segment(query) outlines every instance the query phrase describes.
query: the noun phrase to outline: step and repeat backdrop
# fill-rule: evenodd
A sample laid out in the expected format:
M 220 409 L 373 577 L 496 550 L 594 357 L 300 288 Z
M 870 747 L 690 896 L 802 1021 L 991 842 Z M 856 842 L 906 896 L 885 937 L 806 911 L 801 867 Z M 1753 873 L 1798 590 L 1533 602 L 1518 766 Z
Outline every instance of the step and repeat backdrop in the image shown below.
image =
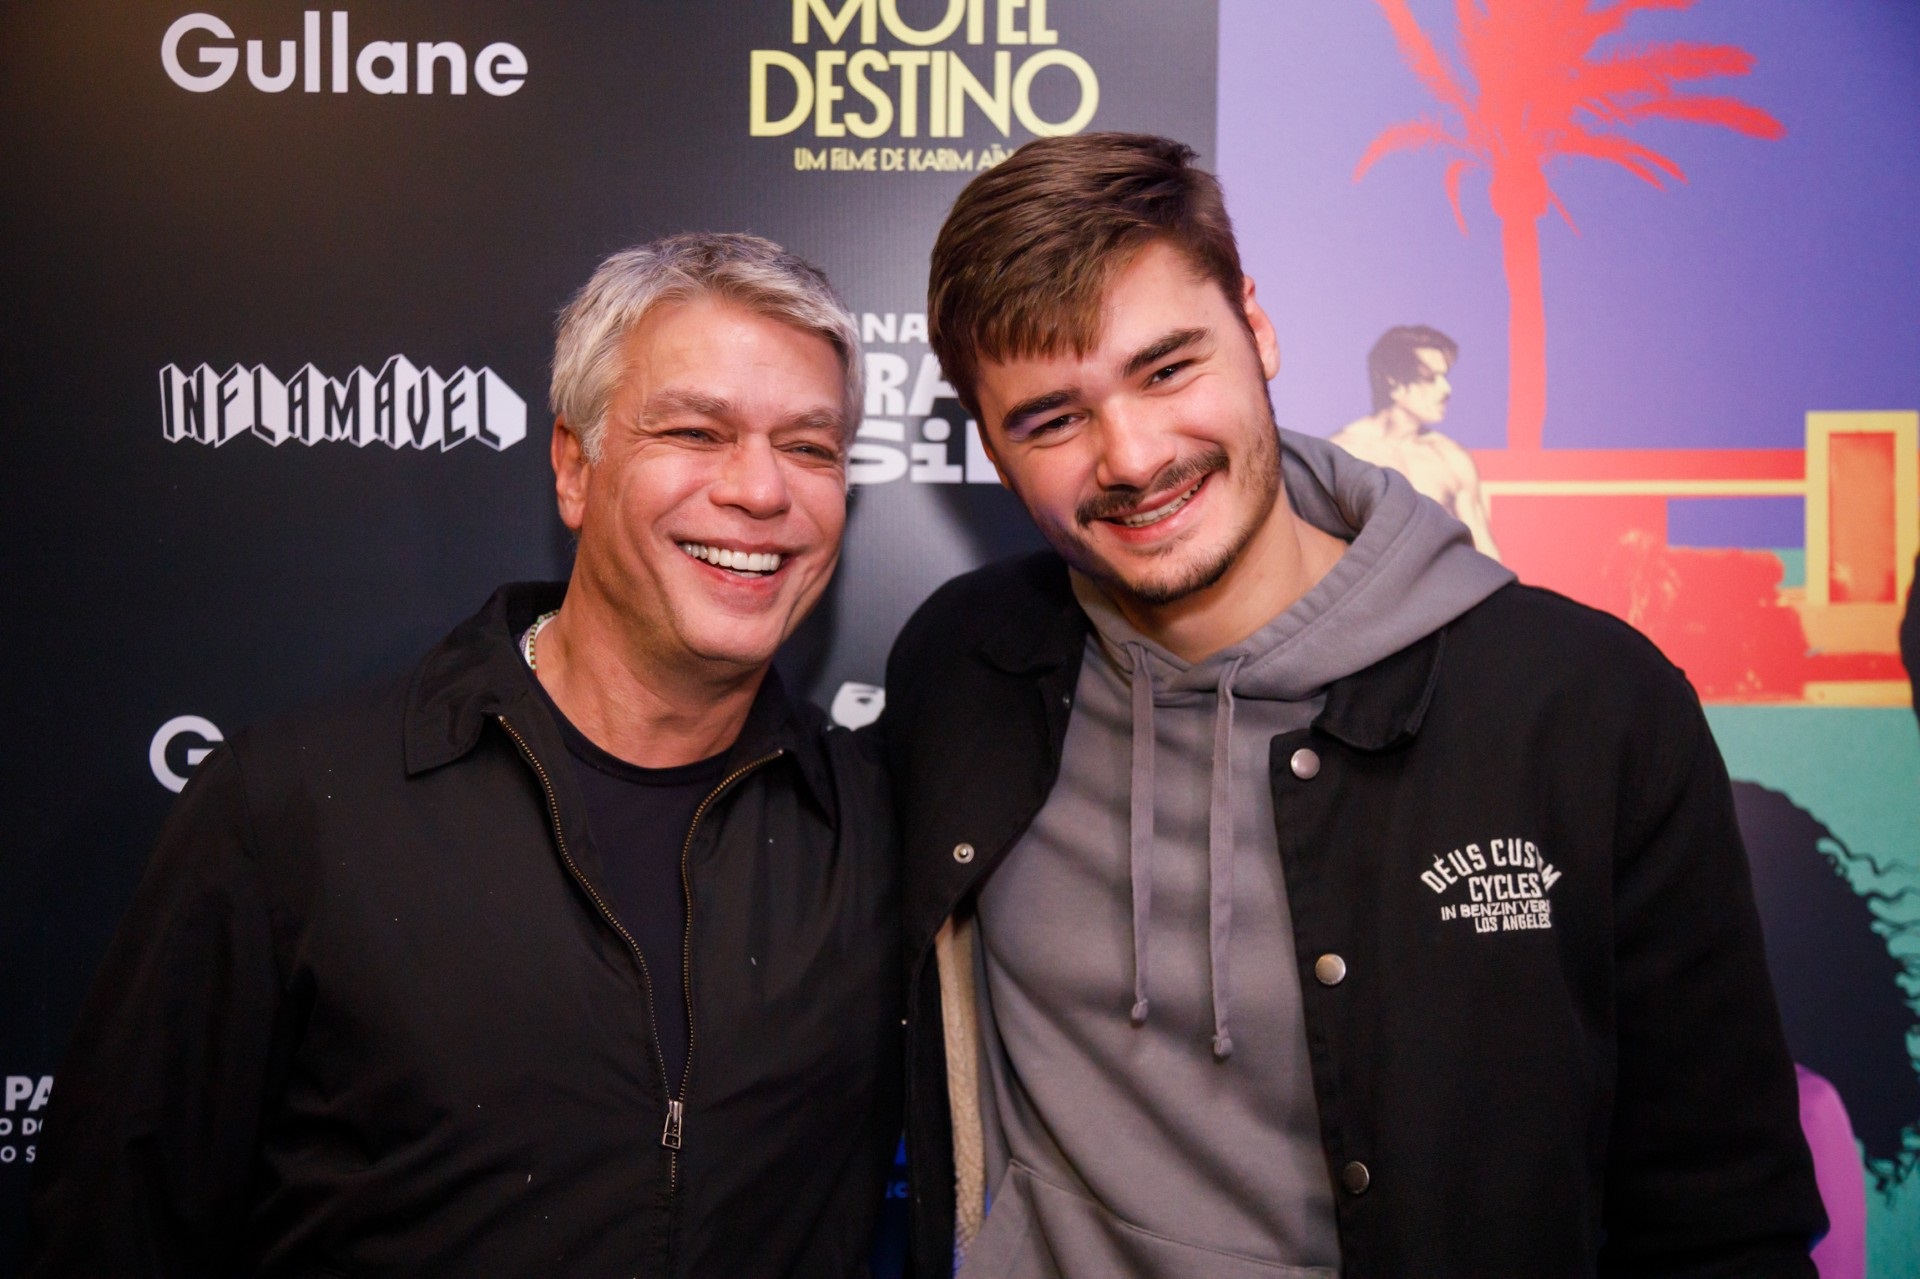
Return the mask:
M 1920 540 L 1920 236 L 1920 15 L 1900 0 L 1584 4 L 1577 0 L 730 0 L 727 4 L 249 3 L 34 0 L 0 14 L 0 289 L 7 321 L 0 349 L 0 598 L 12 601 L 3 696 L 18 728 L 0 799 L 0 1274 L 12 1271 L 42 1121 L 76 1010 L 172 798 L 212 745 L 247 722 L 406 665 L 505 580 L 565 577 L 569 545 L 553 511 L 545 392 L 553 313 L 607 252 L 665 233 L 707 227 L 767 234 L 824 266 L 861 320 L 868 388 L 844 563 L 826 602 L 781 658 L 789 678 L 849 725 L 873 718 L 891 635 L 931 589 L 956 572 L 1039 543 L 992 471 L 925 341 L 925 257 L 942 215 L 968 179 L 1032 137 L 1122 128 L 1182 137 L 1217 168 L 1284 353 L 1273 396 L 1282 425 L 1383 451 L 1522 576 L 1620 615 L 1656 639 L 1699 687 L 1736 784 L 1775 974 L 1836 1232 L 1822 1247 L 1824 1275 L 1920 1274 L 1920 737 L 1901 637 Z

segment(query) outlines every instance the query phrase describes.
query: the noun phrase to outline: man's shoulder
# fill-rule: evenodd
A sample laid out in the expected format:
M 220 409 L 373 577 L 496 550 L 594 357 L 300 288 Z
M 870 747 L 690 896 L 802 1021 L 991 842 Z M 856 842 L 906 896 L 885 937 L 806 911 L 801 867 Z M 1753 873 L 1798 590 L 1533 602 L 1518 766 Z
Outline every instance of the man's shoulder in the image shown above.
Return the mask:
M 1516 680 L 1544 681 L 1552 685 L 1582 687 L 1596 696 L 1611 693 L 1696 700 L 1685 675 L 1645 635 L 1618 617 L 1546 588 L 1515 582 L 1500 588 L 1448 627 L 1448 659 L 1471 663 L 1471 674 L 1508 687 Z
M 417 672 L 409 670 L 387 674 L 304 702 L 253 721 L 233 737 L 232 747 L 249 779 L 266 780 L 299 772 L 316 761 L 332 761 L 389 746 L 397 766 L 402 754 L 405 710 Z
M 1526 776 L 1556 777 L 1582 794 L 1618 794 L 1634 805 L 1656 805 L 1669 796 L 1713 740 L 1702 706 L 1686 676 L 1650 640 L 1621 619 L 1546 589 L 1514 583 L 1504 587 L 1446 627 L 1422 734 L 1443 758 L 1486 757 L 1474 768 L 1490 769 L 1493 758 L 1515 761 Z
M 952 578 L 934 591 L 910 617 L 896 642 L 895 657 L 924 650 L 952 651 L 976 646 L 989 636 L 1010 629 L 1040 629 L 1075 604 L 1065 562 L 1053 551 L 1041 551 L 988 564 Z
M 887 715 L 890 736 L 913 735 L 921 725 L 944 723 L 949 731 L 1001 715 L 1031 680 L 1077 662 L 1088 623 L 1075 600 L 1064 561 L 1049 551 L 984 566 L 951 580 L 933 593 L 904 626 L 889 655 L 886 671 Z
M 256 719 L 216 746 L 194 769 L 169 815 L 161 849 L 174 845 L 204 870 L 217 864 L 223 830 L 246 847 L 251 857 L 270 859 L 288 846 L 287 839 L 312 828 L 312 817 L 321 805 L 339 816 L 361 811 L 372 795 L 387 795 L 404 780 L 402 710 L 410 676 L 395 675 Z

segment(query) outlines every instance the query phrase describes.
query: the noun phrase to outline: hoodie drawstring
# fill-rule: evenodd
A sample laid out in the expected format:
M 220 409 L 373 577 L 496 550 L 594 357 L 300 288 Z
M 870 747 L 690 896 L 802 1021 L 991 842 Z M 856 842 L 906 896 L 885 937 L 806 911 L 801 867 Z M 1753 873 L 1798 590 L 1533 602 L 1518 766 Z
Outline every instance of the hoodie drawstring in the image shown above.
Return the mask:
M 1228 944 L 1231 930 L 1235 841 L 1231 785 L 1231 742 L 1234 706 L 1232 686 L 1243 659 L 1236 656 L 1222 673 L 1218 684 L 1209 821 L 1209 950 L 1214 1020 L 1213 1053 L 1222 1061 L 1231 1055 L 1233 1047 L 1228 1028 Z
M 1148 1015 L 1148 938 L 1151 915 L 1152 877 L 1151 856 L 1154 833 L 1154 753 L 1153 694 L 1148 655 L 1142 644 L 1127 644 L 1132 664 L 1132 746 L 1130 824 L 1130 872 L 1132 896 L 1135 979 L 1131 1021 L 1136 1027 L 1145 1023 Z
M 1235 847 L 1231 779 L 1231 747 L 1234 705 L 1232 685 L 1244 658 L 1235 657 L 1223 670 L 1218 684 L 1208 831 L 1209 923 L 1209 956 L 1214 1032 L 1211 1046 L 1217 1059 L 1225 1060 L 1234 1051 L 1228 1024 L 1228 956 L 1232 918 L 1233 866 Z M 1130 1015 L 1134 1026 L 1145 1024 L 1148 1014 L 1148 945 L 1152 908 L 1152 854 L 1154 838 L 1155 740 L 1152 673 L 1144 644 L 1125 644 L 1131 662 L 1132 744 L 1129 848 L 1133 915 L 1134 999 Z

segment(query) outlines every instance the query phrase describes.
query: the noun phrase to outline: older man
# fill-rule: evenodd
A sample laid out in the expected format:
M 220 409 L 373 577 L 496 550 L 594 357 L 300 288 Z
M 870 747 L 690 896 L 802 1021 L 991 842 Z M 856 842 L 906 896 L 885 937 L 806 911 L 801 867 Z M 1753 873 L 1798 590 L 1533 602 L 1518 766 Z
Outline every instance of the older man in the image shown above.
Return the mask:
M 554 364 L 552 453 L 561 518 L 579 541 L 569 584 L 506 587 L 404 677 L 240 736 L 203 762 L 179 803 L 76 1031 L 43 1146 L 35 1274 L 851 1275 L 862 1270 L 898 1126 L 895 896 L 889 819 L 865 748 L 783 693 L 769 660 L 819 598 L 835 566 L 845 517 L 846 456 L 861 402 L 857 332 L 820 273 L 762 239 L 681 236 L 610 257 L 562 315 Z

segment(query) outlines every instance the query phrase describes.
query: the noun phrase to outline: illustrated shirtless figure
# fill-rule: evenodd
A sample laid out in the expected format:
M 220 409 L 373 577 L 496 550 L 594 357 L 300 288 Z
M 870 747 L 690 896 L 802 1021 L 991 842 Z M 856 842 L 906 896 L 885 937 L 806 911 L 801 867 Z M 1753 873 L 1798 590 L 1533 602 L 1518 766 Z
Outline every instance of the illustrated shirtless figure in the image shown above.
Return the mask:
M 1402 472 L 1417 491 L 1433 499 L 1468 528 L 1479 551 L 1498 560 L 1477 470 L 1469 452 L 1435 428 L 1444 418 L 1452 391 L 1448 375 L 1458 353 L 1457 344 L 1446 335 L 1424 325 L 1392 328 L 1375 343 L 1367 359 L 1375 412 L 1344 427 L 1329 438 L 1360 459 Z

